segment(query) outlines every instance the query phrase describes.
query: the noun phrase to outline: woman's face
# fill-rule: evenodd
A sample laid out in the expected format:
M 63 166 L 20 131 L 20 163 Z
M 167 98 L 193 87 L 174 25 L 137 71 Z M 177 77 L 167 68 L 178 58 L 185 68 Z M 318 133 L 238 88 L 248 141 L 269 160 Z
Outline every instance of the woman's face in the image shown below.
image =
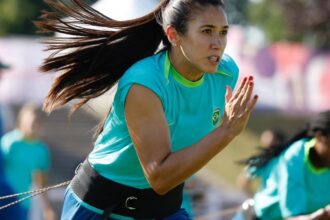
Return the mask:
M 183 71 L 192 74 L 214 73 L 217 69 L 226 46 L 227 41 L 228 23 L 226 15 L 224 11 L 220 6 L 218 7 L 208 5 L 192 12 L 192 18 L 187 24 L 187 31 L 183 34 L 178 34 L 178 48 L 184 58 L 181 64 Z
M 37 115 L 33 112 L 26 112 L 22 117 L 19 126 L 19 128 L 24 135 L 26 137 L 30 138 L 34 137 L 38 134 L 40 130 L 40 126 L 39 124 Z

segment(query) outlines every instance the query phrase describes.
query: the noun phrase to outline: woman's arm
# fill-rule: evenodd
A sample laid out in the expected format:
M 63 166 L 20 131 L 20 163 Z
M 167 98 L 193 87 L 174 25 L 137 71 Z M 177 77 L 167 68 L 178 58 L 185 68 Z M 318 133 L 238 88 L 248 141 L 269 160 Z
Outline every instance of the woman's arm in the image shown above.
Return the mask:
M 257 100 L 256 96 L 251 99 L 253 88 L 253 78 L 242 82 L 237 92 L 233 96 L 229 87 L 227 87 L 225 111 L 221 126 L 216 129 L 198 142 L 182 150 L 175 152 L 171 152 L 171 146 L 169 130 L 163 110 L 163 107 L 158 97 L 150 90 L 145 87 L 138 85 L 133 85 L 128 94 L 125 105 L 125 114 L 129 131 L 145 175 L 150 184 L 155 191 L 160 194 L 164 194 L 182 182 L 203 167 L 207 162 L 228 145 L 245 127 L 251 112 L 255 105 Z
M 239 174 L 236 179 L 236 184 L 238 188 L 244 192 L 247 196 L 252 198 L 253 197 L 255 193 L 255 189 L 254 186 L 258 180 L 257 178 L 252 177 L 248 174 L 246 169 L 243 169 Z
M 44 193 L 40 194 L 41 203 L 43 212 L 42 212 L 44 220 L 55 220 L 55 213 L 46 194 L 47 193 Z M 38 171 L 33 174 L 34 182 L 35 185 L 37 189 L 40 189 L 45 187 L 46 177 L 45 178 L 45 173 L 41 171 Z

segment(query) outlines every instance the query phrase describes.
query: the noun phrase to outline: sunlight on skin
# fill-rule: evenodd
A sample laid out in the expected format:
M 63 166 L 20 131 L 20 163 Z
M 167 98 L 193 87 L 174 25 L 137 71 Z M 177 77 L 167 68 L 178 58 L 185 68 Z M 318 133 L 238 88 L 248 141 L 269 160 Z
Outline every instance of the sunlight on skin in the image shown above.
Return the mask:
M 149 163 L 147 167 L 141 167 L 146 170 L 144 171 L 146 172 L 144 172 L 147 178 L 147 180 L 150 176 L 149 174 L 153 172 L 159 164 L 158 164 L 156 160 L 155 162 Z M 131 130 L 130 136 L 131 134 L 132 139 L 134 139 L 137 145 L 142 145 L 142 138 L 137 135 Z
M 151 178 L 150 177 L 149 173 L 153 173 L 152 172 L 157 169 L 155 168 L 159 165 L 158 164 L 155 160 L 155 162 L 153 162 L 148 165 L 149 166 L 145 168 L 146 170 L 145 174 L 147 178 Z

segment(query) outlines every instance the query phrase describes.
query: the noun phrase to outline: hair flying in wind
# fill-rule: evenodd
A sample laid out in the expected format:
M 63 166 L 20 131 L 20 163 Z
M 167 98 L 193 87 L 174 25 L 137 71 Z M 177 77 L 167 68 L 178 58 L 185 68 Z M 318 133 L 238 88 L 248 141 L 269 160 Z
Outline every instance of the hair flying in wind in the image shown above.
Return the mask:
M 41 67 L 41 71 L 61 71 L 62 74 L 57 77 L 50 90 L 44 104 L 44 109 L 48 112 L 69 102 L 74 99 L 78 99 L 82 100 L 75 106 L 75 109 L 80 107 L 90 99 L 101 95 L 107 91 L 113 86 L 128 67 L 138 60 L 151 55 L 156 51 L 160 43 L 164 40 L 166 45 L 166 39 L 161 26 L 157 23 L 156 18 L 157 14 L 160 13 L 162 5 L 166 4 L 167 0 L 164 0 L 150 13 L 142 17 L 135 19 L 123 21 L 117 21 L 106 16 L 79 0 L 72 0 L 68 1 L 60 0 L 45 0 L 53 12 L 44 11 L 40 21 L 34 23 L 43 33 L 50 33 L 55 32 L 64 34 L 70 36 L 55 37 L 45 41 L 48 45 L 47 49 L 54 52 L 46 59 Z

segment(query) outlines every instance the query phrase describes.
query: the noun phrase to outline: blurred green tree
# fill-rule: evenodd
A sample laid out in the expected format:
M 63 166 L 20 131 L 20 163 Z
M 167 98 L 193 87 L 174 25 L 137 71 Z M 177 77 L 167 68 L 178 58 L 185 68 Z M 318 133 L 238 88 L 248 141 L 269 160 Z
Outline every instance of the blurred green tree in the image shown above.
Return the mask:
M 247 23 L 247 9 L 249 2 L 249 0 L 230 0 L 226 1 L 225 2 L 225 7 L 228 17 L 230 25 L 231 24 L 241 24 L 243 25 Z
M 250 0 L 251 4 L 248 5 L 247 19 L 250 24 L 255 24 L 265 31 L 267 37 L 270 41 L 287 40 L 297 42 L 305 42 L 316 48 L 323 49 L 330 49 L 330 1 L 324 0 L 279 0 L 275 1 L 269 0 Z
M 41 0 L 0 0 L 0 36 L 17 34 L 18 35 L 33 35 L 37 34 L 35 26 L 33 25 L 33 21 L 38 19 L 41 14 L 41 10 L 48 9 L 47 5 Z M 85 0 L 85 2 L 90 3 L 96 2 L 96 0 Z
M 31 0 L 27 1 L 17 0 L 0 0 L 0 35 L 13 34 L 34 34 L 36 30 L 35 29 L 32 23 L 32 20 L 37 18 L 40 10 L 46 8 L 46 5 L 42 1 L 38 0 Z

